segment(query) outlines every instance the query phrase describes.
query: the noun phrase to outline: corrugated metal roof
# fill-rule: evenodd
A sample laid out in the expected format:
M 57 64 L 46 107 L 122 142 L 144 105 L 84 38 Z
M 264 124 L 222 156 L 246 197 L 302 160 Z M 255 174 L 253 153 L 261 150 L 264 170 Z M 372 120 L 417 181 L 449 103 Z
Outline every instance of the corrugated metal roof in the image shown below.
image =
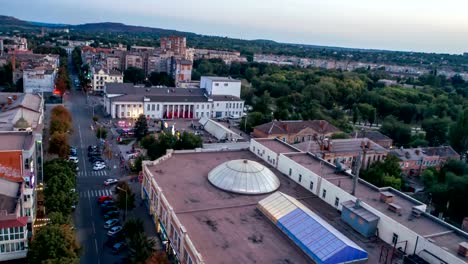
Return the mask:
M 318 263 L 350 263 L 363 260 L 368 258 L 367 252 L 361 248 L 326 222 L 295 199 L 280 192 L 277 192 L 258 202 L 257 207 L 271 220 L 298 246 L 311 258 Z

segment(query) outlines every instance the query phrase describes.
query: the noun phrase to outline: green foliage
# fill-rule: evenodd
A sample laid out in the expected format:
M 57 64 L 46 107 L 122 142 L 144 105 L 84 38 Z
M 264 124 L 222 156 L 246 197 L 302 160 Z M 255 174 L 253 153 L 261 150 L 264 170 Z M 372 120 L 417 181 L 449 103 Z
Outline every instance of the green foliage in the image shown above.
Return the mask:
M 60 158 L 65 158 L 69 155 L 70 151 L 70 147 L 68 144 L 68 138 L 67 134 L 63 133 L 61 133 L 56 132 L 50 137 L 48 151 L 51 154 L 57 154 Z
M 452 124 L 450 128 L 449 135 L 449 141 L 451 145 L 454 149 L 460 153 L 464 153 L 464 152 L 468 151 L 468 109 L 465 109 L 464 111 L 460 113 L 458 117 L 456 122 Z
M 393 139 L 394 143 L 398 146 L 404 146 L 408 144 L 410 142 L 411 138 L 411 128 L 407 125 L 399 121 L 393 116 L 389 116 L 384 119 L 381 129 L 379 131 Z
M 127 209 L 129 211 L 135 208 L 135 196 L 127 182 L 122 181 L 117 184 L 115 189 L 117 194 L 116 205 L 119 208 L 123 210 Z
M 108 132 L 106 128 L 102 127 L 98 127 L 96 130 L 96 137 L 99 139 L 103 139 L 107 138 L 107 134 Z
M 124 225 L 124 230 L 127 240 L 130 256 L 131 263 L 145 263 L 153 254 L 156 243 L 153 239 L 149 239 L 145 236 L 143 222 L 141 219 L 129 219 Z
M 436 209 L 435 214 L 442 212 L 444 216 L 454 222 L 461 223 L 463 218 L 468 214 L 468 208 L 466 205 L 466 193 L 468 193 L 468 164 L 457 160 L 449 160 L 439 171 L 432 169 L 428 169 L 423 172 L 422 178 L 426 188 L 426 192 L 432 197 L 432 201 Z
M 379 161 L 372 163 L 368 169 L 360 172 L 361 177 L 367 181 L 379 187 L 385 187 L 390 186 L 398 190 L 400 190 L 402 186 L 401 171 L 398 158 L 392 155 L 388 155 L 384 161 Z
M 27 258 L 29 263 L 33 264 L 42 263 L 79 263 L 79 258 L 80 248 L 76 240 L 73 232 L 68 225 L 51 224 L 43 227 L 38 230 L 29 246 Z
M 174 80 L 171 76 L 164 72 L 159 73 L 155 72 L 151 72 L 150 77 L 149 75 L 149 80 L 152 85 L 161 85 L 169 87 L 175 87 L 175 83 Z
M 66 50 L 60 47 L 54 46 L 39 46 L 33 49 L 34 54 L 35 53 L 42 54 L 56 54 L 60 56 L 61 57 L 66 57 L 67 55 L 67 54 Z
M 436 118 L 438 119 L 430 118 L 432 119 L 427 119 L 423 121 L 422 125 L 422 129 L 426 132 L 426 139 L 428 142 L 430 146 L 439 146 L 447 142 L 447 134 L 450 121 L 450 120 L 446 118 L 440 119 L 442 118 Z
M 152 160 L 156 159 L 166 154 L 166 150 L 169 149 L 179 150 L 186 149 L 193 149 L 202 147 L 202 141 L 201 137 L 185 131 L 179 134 L 173 135 L 171 133 L 167 133 L 163 132 L 159 134 L 157 139 L 151 135 L 146 136 L 141 142 L 142 146 L 147 149 L 147 153 L 148 157 Z
M 148 134 L 148 126 L 146 117 L 142 114 L 143 115 L 140 115 L 135 123 L 134 130 L 137 141 L 139 141 Z
M 135 84 L 140 84 L 144 82 L 145 78 L 145 74 L 143 70 L 143 69 L 138 68 L 134 67 L 128 67 L 124 72 L 124 82 L 129 82 Z
M 59 212 L 53 212 L 49 214 L 48 215 L 48 216 L 50 220 L 49 224 L 60 225 L 69 225 L 71 224 L 71 220 L 70 216 L 66 216 Z
M 341 132 L 337 133 L 335 133 L 331 135 L 331 139 L 345 139 L 349 138 L 348 134 Z
M 138 172 L 142 171 L 142 163 L 144 159 L 144 157 L 142 156 L 138 156 L 134 161 L 133 166 L 131 168 L 132 172 Z
M 270 121 L 266 119 L 264 115 L 260 112 L 251 112 L 246 115 L 247 116 L 242 117 L 240 124 L 240 128 L 245 131 L 248 132 L 252 132 L 254 127 Z
M 63 159 L 54 159 L 44 163 L 44 171 L 45 187 L 44 191 L 45 201 L 45 206 L 48 213 L 58 212 L 65 217 L 68 217 L 71 211 L 71 207 L 76 204 L 78 198 L 76 192 L 71 189 L 76 189 L 75 165 Z

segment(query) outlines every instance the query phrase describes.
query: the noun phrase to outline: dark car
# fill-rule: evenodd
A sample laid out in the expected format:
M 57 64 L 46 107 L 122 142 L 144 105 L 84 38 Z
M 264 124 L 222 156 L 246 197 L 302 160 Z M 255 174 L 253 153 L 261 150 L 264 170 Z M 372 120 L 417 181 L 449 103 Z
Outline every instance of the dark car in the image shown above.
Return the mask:
M 105 207 L 101 207 L 101 211 L 104 215 L 105 214 L 111 211 L 116 211 L 119 209 L 115 206 L 103 206 Z
M 125 242 L 119 242 L 115 244 L 114 244 L 112 248 L 112 252 L 113 254 L 117 254 L 122 251 L 122 250 L 126 248 L 126 246 Z
M 89 145 L 91 146 L 88 146 L 88 152 L 96 151 L 97 150 L 97 146 L 93 145 Z
M 89 160 L 91 163 L 95 163 L 97 161 L 104 162 L 104 159 L 99 155 L 95 155 L 97 156 L 91 156 L 89 159 Z
M 106 207 L 115 206 L 115 202 L 111 200 L 106 200 L 108 201 L 103 201 L 105 202 L 101 203 L 100 207 L 102 208 Z
M 112 248 L 116 243 L 123 242 L 125 241 L 125 237 L 123 235 L 119 235 L 114 237 L 109 237 L 105 243 L 103 244 L 106 246 Z
M 103 217 L 107 220 L 108 219 L 116 218 L 119 217 L 120 213 L 119 211 L 107 211 L 109 212 L 105 213 Z
M 101 155 L 101 153 L 97 151 L 92 151 L 94 152 L 89 152 L 88 155 L 88 157 L 99 156 Z

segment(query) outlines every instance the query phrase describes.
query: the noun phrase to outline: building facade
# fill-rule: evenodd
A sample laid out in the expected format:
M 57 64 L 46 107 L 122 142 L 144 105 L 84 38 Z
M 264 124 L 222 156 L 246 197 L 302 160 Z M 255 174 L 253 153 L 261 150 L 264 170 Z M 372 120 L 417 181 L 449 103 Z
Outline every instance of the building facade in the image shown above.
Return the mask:
M 55 82 L 57 75 L 57 70 L 51 68 L 47 69 L 43 67 L 38 67 L 33 69 L 25 69 L 23 72 L 23 89 L 25 93 L 52 93 L 55 88 Z
M 96 93 L 103 92 L 105 83 L 123 83 L 123 74 L 120 72 L 116 70 L 107 70 L 103 68 L 98 69 L 94 67 L 91 71 L 92 79 L 91 83 L 92 87 L 92 91 Z

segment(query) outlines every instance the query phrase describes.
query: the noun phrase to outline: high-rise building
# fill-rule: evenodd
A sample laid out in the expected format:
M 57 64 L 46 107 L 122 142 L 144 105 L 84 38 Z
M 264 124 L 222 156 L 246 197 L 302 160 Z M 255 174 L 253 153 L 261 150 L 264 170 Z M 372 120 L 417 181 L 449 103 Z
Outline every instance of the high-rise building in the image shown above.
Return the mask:
M 161 49 L 163 52 L 170 51 L 174 52 L 174 55 L 184 56 L 185 58 L 186 54 L 186 39 L 185 37 L 175 36 L 171 36 L 169 37 L 161 37 L 160 39 L 160 43 Z

